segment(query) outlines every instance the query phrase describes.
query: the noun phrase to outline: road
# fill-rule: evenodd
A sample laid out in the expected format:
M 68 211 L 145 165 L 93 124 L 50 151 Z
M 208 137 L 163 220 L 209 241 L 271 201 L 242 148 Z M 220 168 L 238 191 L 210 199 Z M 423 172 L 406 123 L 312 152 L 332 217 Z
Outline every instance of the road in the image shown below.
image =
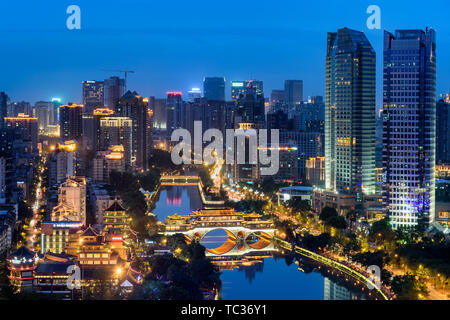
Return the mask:
M 38 229 L 39 215 L 39 210 L 41 201 L 43 197 L 43 193 L 41 188 L 42 184 L 42 175 L 44 172 L 44 168 L 42 168 L 40 172 L 39 177 L 38 183 L 36 187 L 36 191 L 35 201 L 32 206 L 33 214 L 33 215 L 31 219 L 28 231 L 27 240 L 27 247 L 33 250 L 35 247 L 36 238 L 39 231 Z

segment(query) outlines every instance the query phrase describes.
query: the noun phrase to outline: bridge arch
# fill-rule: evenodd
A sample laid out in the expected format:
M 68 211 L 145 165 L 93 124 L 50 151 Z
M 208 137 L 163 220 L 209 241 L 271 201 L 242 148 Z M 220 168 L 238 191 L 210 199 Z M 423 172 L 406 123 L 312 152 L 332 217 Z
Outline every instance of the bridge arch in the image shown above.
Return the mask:
M 227 235 L 228 237 L 226 241 L 223 244 L 216 248 L 206 248 L 207 251 L 216 255 L 221 255 L 225 254 L 230 251 L 235 247 L 237 242 L 237 238 L 235 234 L 230 231 L 226 229 L 221 228 L 217 228 L 210 231 L 209 231 L 202 236 L 200 240 L 200 243 L 202 243 L 206 236 L 212 232 L 216 232 L 216 231 L 220 230 L 224 231 Z
M 272 236 L 269 234 L 265 232 L 261 231 L 257 231 L 249 234 L 245 239 L 246 244 L 250 247 L 254 249 L 262 249 L 266 247 L 270 244 L 272 240 Z

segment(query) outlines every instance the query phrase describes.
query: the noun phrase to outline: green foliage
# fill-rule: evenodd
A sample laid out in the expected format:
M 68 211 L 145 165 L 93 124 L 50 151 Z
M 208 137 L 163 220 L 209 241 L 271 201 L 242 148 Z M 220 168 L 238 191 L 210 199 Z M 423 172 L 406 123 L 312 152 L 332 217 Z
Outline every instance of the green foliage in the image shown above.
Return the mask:
M 326 221 L 332 217 L 337 217 L 338 215 L 338 214 L 335 208 L 329 207 L 324 207 L 321 212 L 319 216 L 319 219 L 325 222 Z
M 342 230 L 347 228 L 347 224 L 345 218 L 341 216 L 332 216 L 325 220 L 325 222 L 326 224 L 337 229 L 338 229 Z
M 322 249 L 327 247 L 331 245 L 333 243 L 331 235 L 328 233 L 323 233 L 317 236 L 316 236 L 309 234 L 305 235 L 303 239 L 303 246 L 308 249 L 312 250 L 316 250 L 320 248 Z
M 299 197 L 294 197 L 288 201 L 287 206 L 292 209 L 293 209 L 294 212 L 308 212 L 312 209 L 311 208 L 309 201 L 305 200 L 303 200 Z
M 415 300 L 422 299 L 428 296 L 428 292 L 424 283 L 417 280 L 414 275 L 408 274 L 401 276 L 395 276 L 392 281 L 391 288 L 396 295 L 398 299 L 403 300 Z
M 377 251 L 375 252 L 369 252 L 359 253 L 353 256 L 353 260 L 354 260 L 360 263 L 365 266 L 376 265 L 380 267 L 380 270 L 389 260 L 389 259 L 386 253 L 382 251 Z
M 150 166 L 156 168 L 160 169 L 162 171 L 172 171 L 176 170 L 178 171 L 182 169 L 182 165 L 176 165 L 172 162 L 171 155 L 170 153 L 164 150 L 158 149 L 152 149 L 150 156 L 149 161 Z
M 227 201 L 225 205 L 228 207 L 234 208 L 237 211 L 247 213 L 255 212 L 260 214 L 264 214 L 264 209 L 263 211 L 264 206 L 268 203 L 264 200 L 255 200 L 247 199 L 245 200 L 241 200 L 237 202 L 231 201 Z
M 395 238 L 396 234 L 393 230 L 389 222 L 389 218 L 385 218 L 385 219 L 374 222 L 371 227 L 369 233 L 369 238 L 373 240 L 374 242 L 378 244 L 384 241 L 393 241 Z

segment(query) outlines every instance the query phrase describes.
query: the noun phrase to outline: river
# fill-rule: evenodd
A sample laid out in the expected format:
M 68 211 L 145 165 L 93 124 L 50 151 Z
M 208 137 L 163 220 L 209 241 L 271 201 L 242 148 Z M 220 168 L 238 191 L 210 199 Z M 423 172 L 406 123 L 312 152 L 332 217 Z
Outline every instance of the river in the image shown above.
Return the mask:
M 228 256 L 212 257 L 213 263 L 224 263 L 218 267 L 221 271 L 222 289 L 220 295 L 224 300 L 315 300 L 330 300 L 365 299 L 365 295 L 357 288 L 349 285 L 342 275 L 336 275 L 336 270 L 321 268 L 319 273 L 319 265 L 309 259 L 296 256 L 285 256 L 272 247 L 270 251 L 256 250 L 241 256 Z M 160 191 L 153 212 L 162 223 L 170 215 L 176 214 L 184 215 L 201 208 L 202 204 L 198 190 L 196 186 L 163 186 Z M 226 240 L 226 236 L 218 231 L 205 236 L 203 244 L 208 248 L 217 247 Z M 330 273 L 330 277 L 324 276 Z

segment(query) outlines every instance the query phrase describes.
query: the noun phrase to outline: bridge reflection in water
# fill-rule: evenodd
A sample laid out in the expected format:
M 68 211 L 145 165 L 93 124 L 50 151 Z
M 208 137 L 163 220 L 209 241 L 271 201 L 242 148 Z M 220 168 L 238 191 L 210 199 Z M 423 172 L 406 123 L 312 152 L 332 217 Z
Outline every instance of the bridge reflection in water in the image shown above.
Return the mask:
M 272 222 L 268 220 L 263 220 L 260 214 L 253 213 L 247 214 L 230 209 L 204 209 L 194 211 L 188 215 L 179 215 L 175 214 L 167 218 L 165 222 L 167 236 L 172 234 L 181 233 L 185 235 L 188 243 L 194 241 L 202 242 L 208 234 L 217 230 L 224 230 L 227 236 L 226 241 L 221 245 L 215 248 L 208 248 L 206 252 L 207 256 L 223 255 L 242 255 L 254 250 L 275 250 L 272 241 L 274 235 L 275 229 Z

